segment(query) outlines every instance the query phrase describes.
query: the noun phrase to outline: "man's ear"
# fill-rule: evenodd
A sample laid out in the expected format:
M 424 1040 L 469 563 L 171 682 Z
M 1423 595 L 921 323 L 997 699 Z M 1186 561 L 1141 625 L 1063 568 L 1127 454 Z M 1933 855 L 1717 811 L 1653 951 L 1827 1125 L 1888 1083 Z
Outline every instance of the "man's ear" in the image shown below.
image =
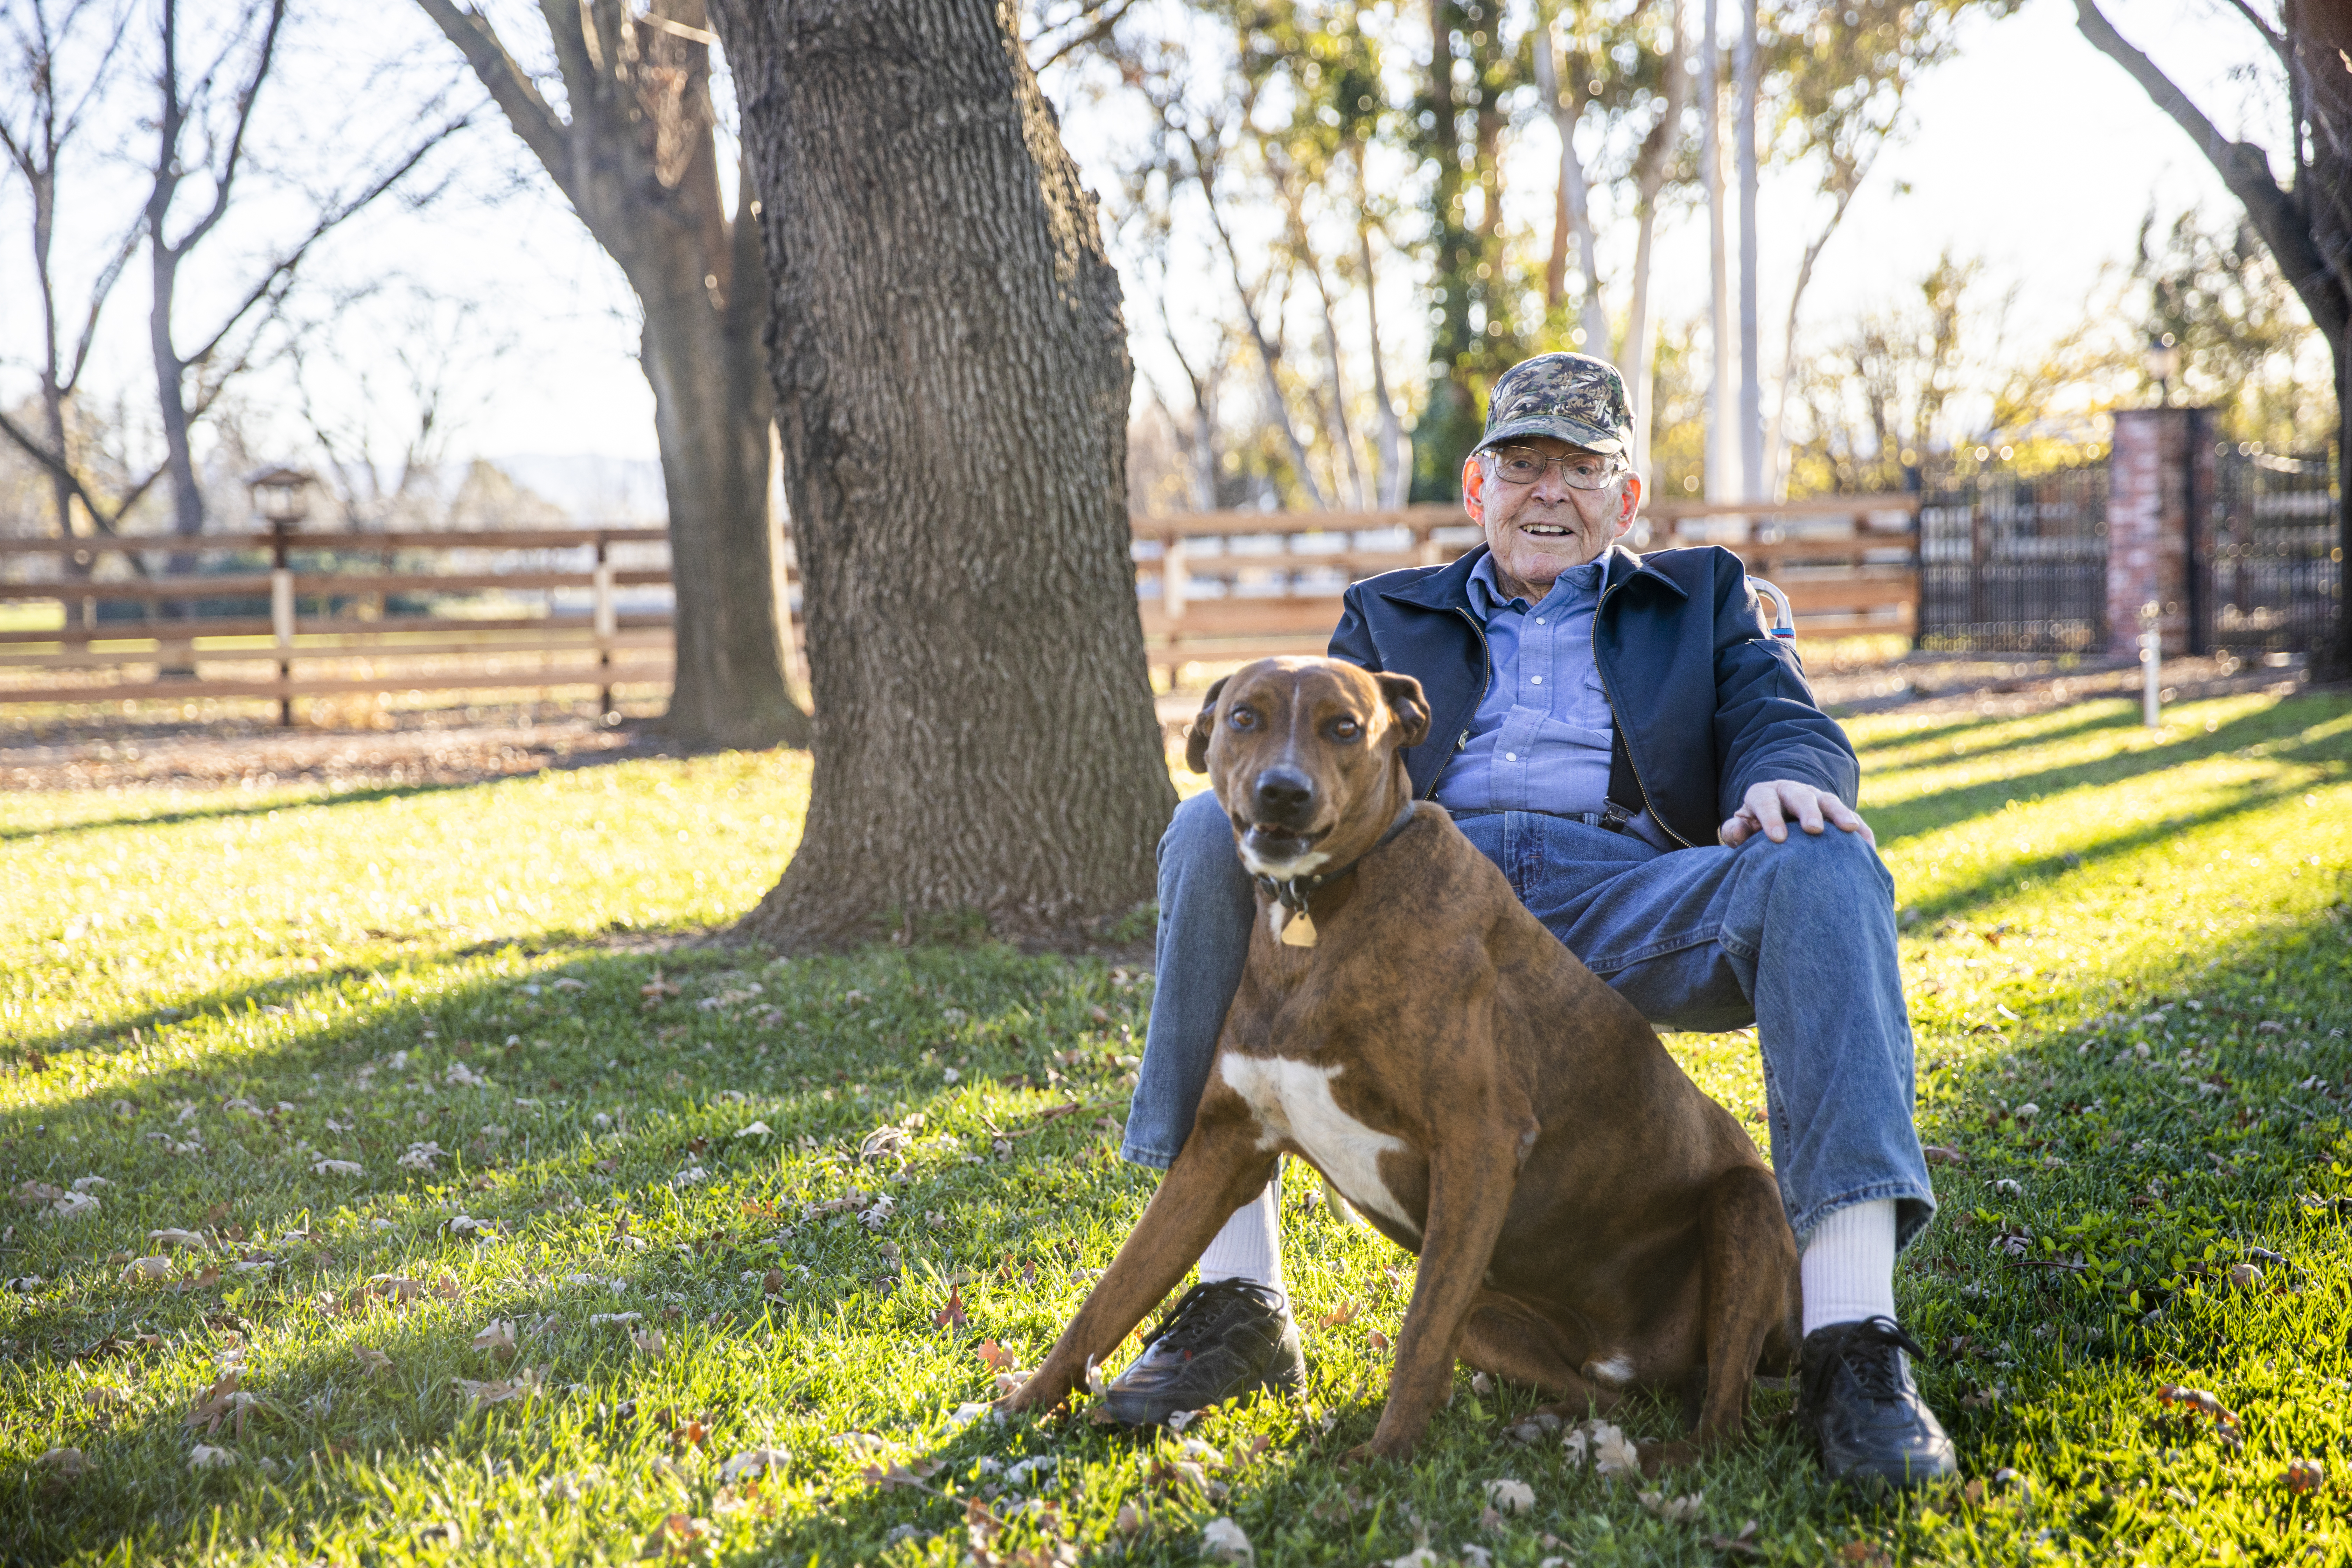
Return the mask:
M 1218 700 L 1228 680 L 1228 677 L 1219 679 L 1207 689 L 1202 706 L 1191 727 L 1187 742 L 1186 757 L 1188 767 L 1195 773 L 1206 773 L 1208 768 L 1207 754 Z
M 1382 673 L 1375 677 L 1400 731 L 1398 744 L 1400 750 L 1419 744 L 1427 737 L 1432 717 L 1421 683 L 1413 676 Z

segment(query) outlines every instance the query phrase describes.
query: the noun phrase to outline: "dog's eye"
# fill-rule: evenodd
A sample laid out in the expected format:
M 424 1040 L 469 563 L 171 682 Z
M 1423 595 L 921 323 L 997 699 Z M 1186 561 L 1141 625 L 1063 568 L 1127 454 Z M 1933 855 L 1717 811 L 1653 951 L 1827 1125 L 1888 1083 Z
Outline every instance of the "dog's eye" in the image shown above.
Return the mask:
M 1357 721 L 1351 718 L 1343 717 L 1335 721 L 1329 729 L 1333 738 L 1341 741 L 1352 741 L 1360 737 L 1362 731 L 1361 727 Z
M 1245 731 L 1255 728 L 1257 722 L 1257 717 L 1254 711 L 1245 708 L 1235 708 L 1229 716 L 1229 726 L 1237 731 Z

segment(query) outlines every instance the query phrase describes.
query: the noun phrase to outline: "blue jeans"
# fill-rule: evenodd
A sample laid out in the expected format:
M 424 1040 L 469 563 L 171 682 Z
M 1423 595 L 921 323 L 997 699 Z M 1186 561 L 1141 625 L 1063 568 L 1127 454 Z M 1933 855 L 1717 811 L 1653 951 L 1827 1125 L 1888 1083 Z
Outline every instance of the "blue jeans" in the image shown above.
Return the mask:
M 1832 826 L 1817 837 L 1792 826 L 1784 844 L 1756 835 L 1736 849 L 1712 846 L 1665 853 L 1630 837 L 1546 814 L 1513 811 L 1465 816 L 1459 827 L 1505 874 L 1517 897 L 1565 945 L 1656 1026 L 1702 1032 L 1756 1026 L 1761 1049 L 1773 1163 L 1786 1210 L 1801 1243 L 1825 1216 L 1858 1202 L 1895 1200 L 1898 1244 L 1907 1243 L 1931 1218 L 1936 1202 L 1913 1121 L 1913 1046 L 1897 963 L 1892 879 L 1868 842 Z M 1131 1163 L 1166 1169 L 1188 1137 L 1247 952 L 1255 895 L 1222 807 L 1205 792 L 1181 805 L 1160 846 L 1158 970 L 1147 1044 L 1121 1152 Z

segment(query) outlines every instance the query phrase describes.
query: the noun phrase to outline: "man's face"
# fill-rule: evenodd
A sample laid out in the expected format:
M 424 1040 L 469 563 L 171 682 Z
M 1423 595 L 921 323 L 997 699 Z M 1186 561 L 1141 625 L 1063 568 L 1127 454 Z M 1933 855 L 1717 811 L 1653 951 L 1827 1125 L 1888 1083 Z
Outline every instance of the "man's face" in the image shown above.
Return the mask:
M 1630 528 L 1638 509 L 1642 482 L 1629 471 L 1599 490 L 1580 489 L 1568 484 L 1564 464 L 1551 461 L 1531 483 L 1513 484 L 1499 470 L 1492 475 L 1475 454 L 1464 464 L 1463 481 L 1465 510 L 1485 531 L 1501 585 L 1514 596 L 1542 597 L 1563 571 L 1595 560 Z M 1588 473 L 1608 468 L 1612 461 L 1556 438 L 1532 436 L 1512 441 L 1501 450 L 1506 454 L 1533 454 L 1584 465 Z

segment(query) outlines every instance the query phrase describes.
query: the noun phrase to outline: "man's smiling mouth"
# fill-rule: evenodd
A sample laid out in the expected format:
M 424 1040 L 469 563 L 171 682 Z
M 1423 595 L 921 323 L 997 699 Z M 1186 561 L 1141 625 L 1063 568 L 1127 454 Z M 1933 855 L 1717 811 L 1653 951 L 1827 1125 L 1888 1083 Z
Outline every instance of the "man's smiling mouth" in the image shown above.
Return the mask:
M 1528 536 L 1538 538 L 1565 538 L 1573 536 L 1573 530 L 1562 524 L 1546 523 L 1528 523 L 1521 525 L 1521 531 Z

